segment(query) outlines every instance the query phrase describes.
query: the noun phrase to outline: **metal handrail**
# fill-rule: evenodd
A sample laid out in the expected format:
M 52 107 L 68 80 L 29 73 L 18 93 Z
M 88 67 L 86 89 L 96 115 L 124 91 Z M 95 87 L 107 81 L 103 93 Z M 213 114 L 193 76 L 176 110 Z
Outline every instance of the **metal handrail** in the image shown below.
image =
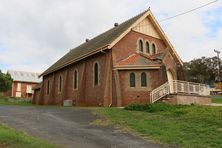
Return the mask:
M 168 95 L 170 93 L 169 84 L 168 82 L 164 84 L 157 88 L 152 91 L 150 95 L 151 101 L 151 103 L 153 103 Z
M 205 84 L 196 83 L 183 81 L 174 80 L 173 83 L 173 90 L 171 90 L 171 93 L 175 93 L 176 94 L 181 93 L 190 94 L 194 94 L 204 96 L 208 96 L 210 95 L 210 91 L 209 87 Z
M 203 84 L 191 82 L 177 80 L 173 80 L 172 84 L 171 84 L 168 82 L 153 90 L 150 94 L 151 103 L 153 103 L 157 101 L 170 94 L 176 94 L 180 93 L 187 94 L 195 95 L 208 96 L 210 95 L 210 91 L 209 87 L 205 84 Z

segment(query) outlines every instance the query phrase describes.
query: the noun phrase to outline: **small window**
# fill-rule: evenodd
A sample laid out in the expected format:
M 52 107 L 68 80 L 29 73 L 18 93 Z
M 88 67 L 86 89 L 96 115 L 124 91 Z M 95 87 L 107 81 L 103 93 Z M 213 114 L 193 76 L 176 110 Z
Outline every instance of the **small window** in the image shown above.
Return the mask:
M 152 48 L 153 54 L 156 54 L 156 48 L 155 44 L 152 44 Z
M 50 93 L 50 81 L 48 79 L 47 84 L 47 95 L 51 94 Z
M 141 87 L 147 87 L 147 77 L 145 72 L 144 71 L 141 75 Z
M 58 92 L 61 93 L 62 92 L 62 88 L 63 82 L 62 76 L 60 76 L 58 82 L 59 82 L 58 85 Z
M 17 91 L 21 91 L 21 83 L 17 83 Z
M 143 41 L 141 40 L 139 40 L 139 51 L 142 52 L 143 52 Z
M 97 86 L 99 83 L 99 66 L 97 62 L 94 64 L 94 86 Z
M 150 47 L 149 42 L 146 42 L 146 53 L 149 54 L 150 54 Z
M 136 87 L 136 85 L 135 74 L 134 73 L 130 73 L 130 87 Z
M 26 93 L 31 94 L 32 94 L 32 85 L 27 85 L 26 89 Z
M 73 89 L 78 89 L 78 71 L 76 70 L 74 70 L 73 75 Z

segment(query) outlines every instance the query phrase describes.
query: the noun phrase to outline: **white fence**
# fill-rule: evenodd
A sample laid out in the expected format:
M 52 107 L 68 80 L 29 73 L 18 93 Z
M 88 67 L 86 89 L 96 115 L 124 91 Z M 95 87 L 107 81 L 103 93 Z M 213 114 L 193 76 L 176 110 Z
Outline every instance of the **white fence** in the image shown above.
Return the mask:
M 174 80 L 173 83 L 173 88 L 172 93 L 179 94 L 177 93 L 193 94 L 204 96 L 209 96 L 210 94 L 210 90 L 208 86 L 208 85 L 196 83 L 183 81 Z
M 152 91 L 150 95 L 151 99 L 151 103 L 153 103 L 168 95 L 169 94 L 187 94 L 194 95 L 209 96 L 210 94 L 210 90 L 208 86 L 204 84 L 202 84 L 190 82 L 175 80 L 171 83 L 168 83 L 168 82 L 157 88 Z

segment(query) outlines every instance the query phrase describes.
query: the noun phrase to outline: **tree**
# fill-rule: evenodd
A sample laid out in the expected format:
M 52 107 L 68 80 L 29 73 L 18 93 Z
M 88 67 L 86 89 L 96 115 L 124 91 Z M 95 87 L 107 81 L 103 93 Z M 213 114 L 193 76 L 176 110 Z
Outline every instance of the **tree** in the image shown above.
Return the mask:
M 9 90 L 10 88 L 11 90 L 12 83 L 12 79 L 10 75 L 9 74 L 5 74 L 1 72 L 1 69 L 0 72 L 0 92 L 4 92 Z
M 187 74 L 188 80 L 189 81 L 200 83 L 205 83 L 210 85 L 214 85 L 216 76 L 218 76 L 218 59 L 219 58 L 215 57 L 210 58 L 204 57 L 201 58 L 195 59 L 189 62 L 184 63 L 185 69 Z M 220 74 L 222 74 L 222 70 L 221 69 Z M 221 75 L 220 77 L 222 78 Z M 220 63 L 222 63 L 221 61 Z

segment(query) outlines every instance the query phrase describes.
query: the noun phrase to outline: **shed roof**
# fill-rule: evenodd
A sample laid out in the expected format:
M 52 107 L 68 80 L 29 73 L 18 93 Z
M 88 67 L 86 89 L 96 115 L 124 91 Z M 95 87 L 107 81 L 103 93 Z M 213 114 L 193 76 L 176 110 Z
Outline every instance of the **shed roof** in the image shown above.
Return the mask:
M 11 78 L 12 76 L 13 81 L 25 82 L 38 83 L 42 81 L 42 78 L 39 78 L 40 73 L 39 75 L 39 73 L 30 72 L 18 71 L 12 70 L 8 70 L 7 73 L 10 74 Z

